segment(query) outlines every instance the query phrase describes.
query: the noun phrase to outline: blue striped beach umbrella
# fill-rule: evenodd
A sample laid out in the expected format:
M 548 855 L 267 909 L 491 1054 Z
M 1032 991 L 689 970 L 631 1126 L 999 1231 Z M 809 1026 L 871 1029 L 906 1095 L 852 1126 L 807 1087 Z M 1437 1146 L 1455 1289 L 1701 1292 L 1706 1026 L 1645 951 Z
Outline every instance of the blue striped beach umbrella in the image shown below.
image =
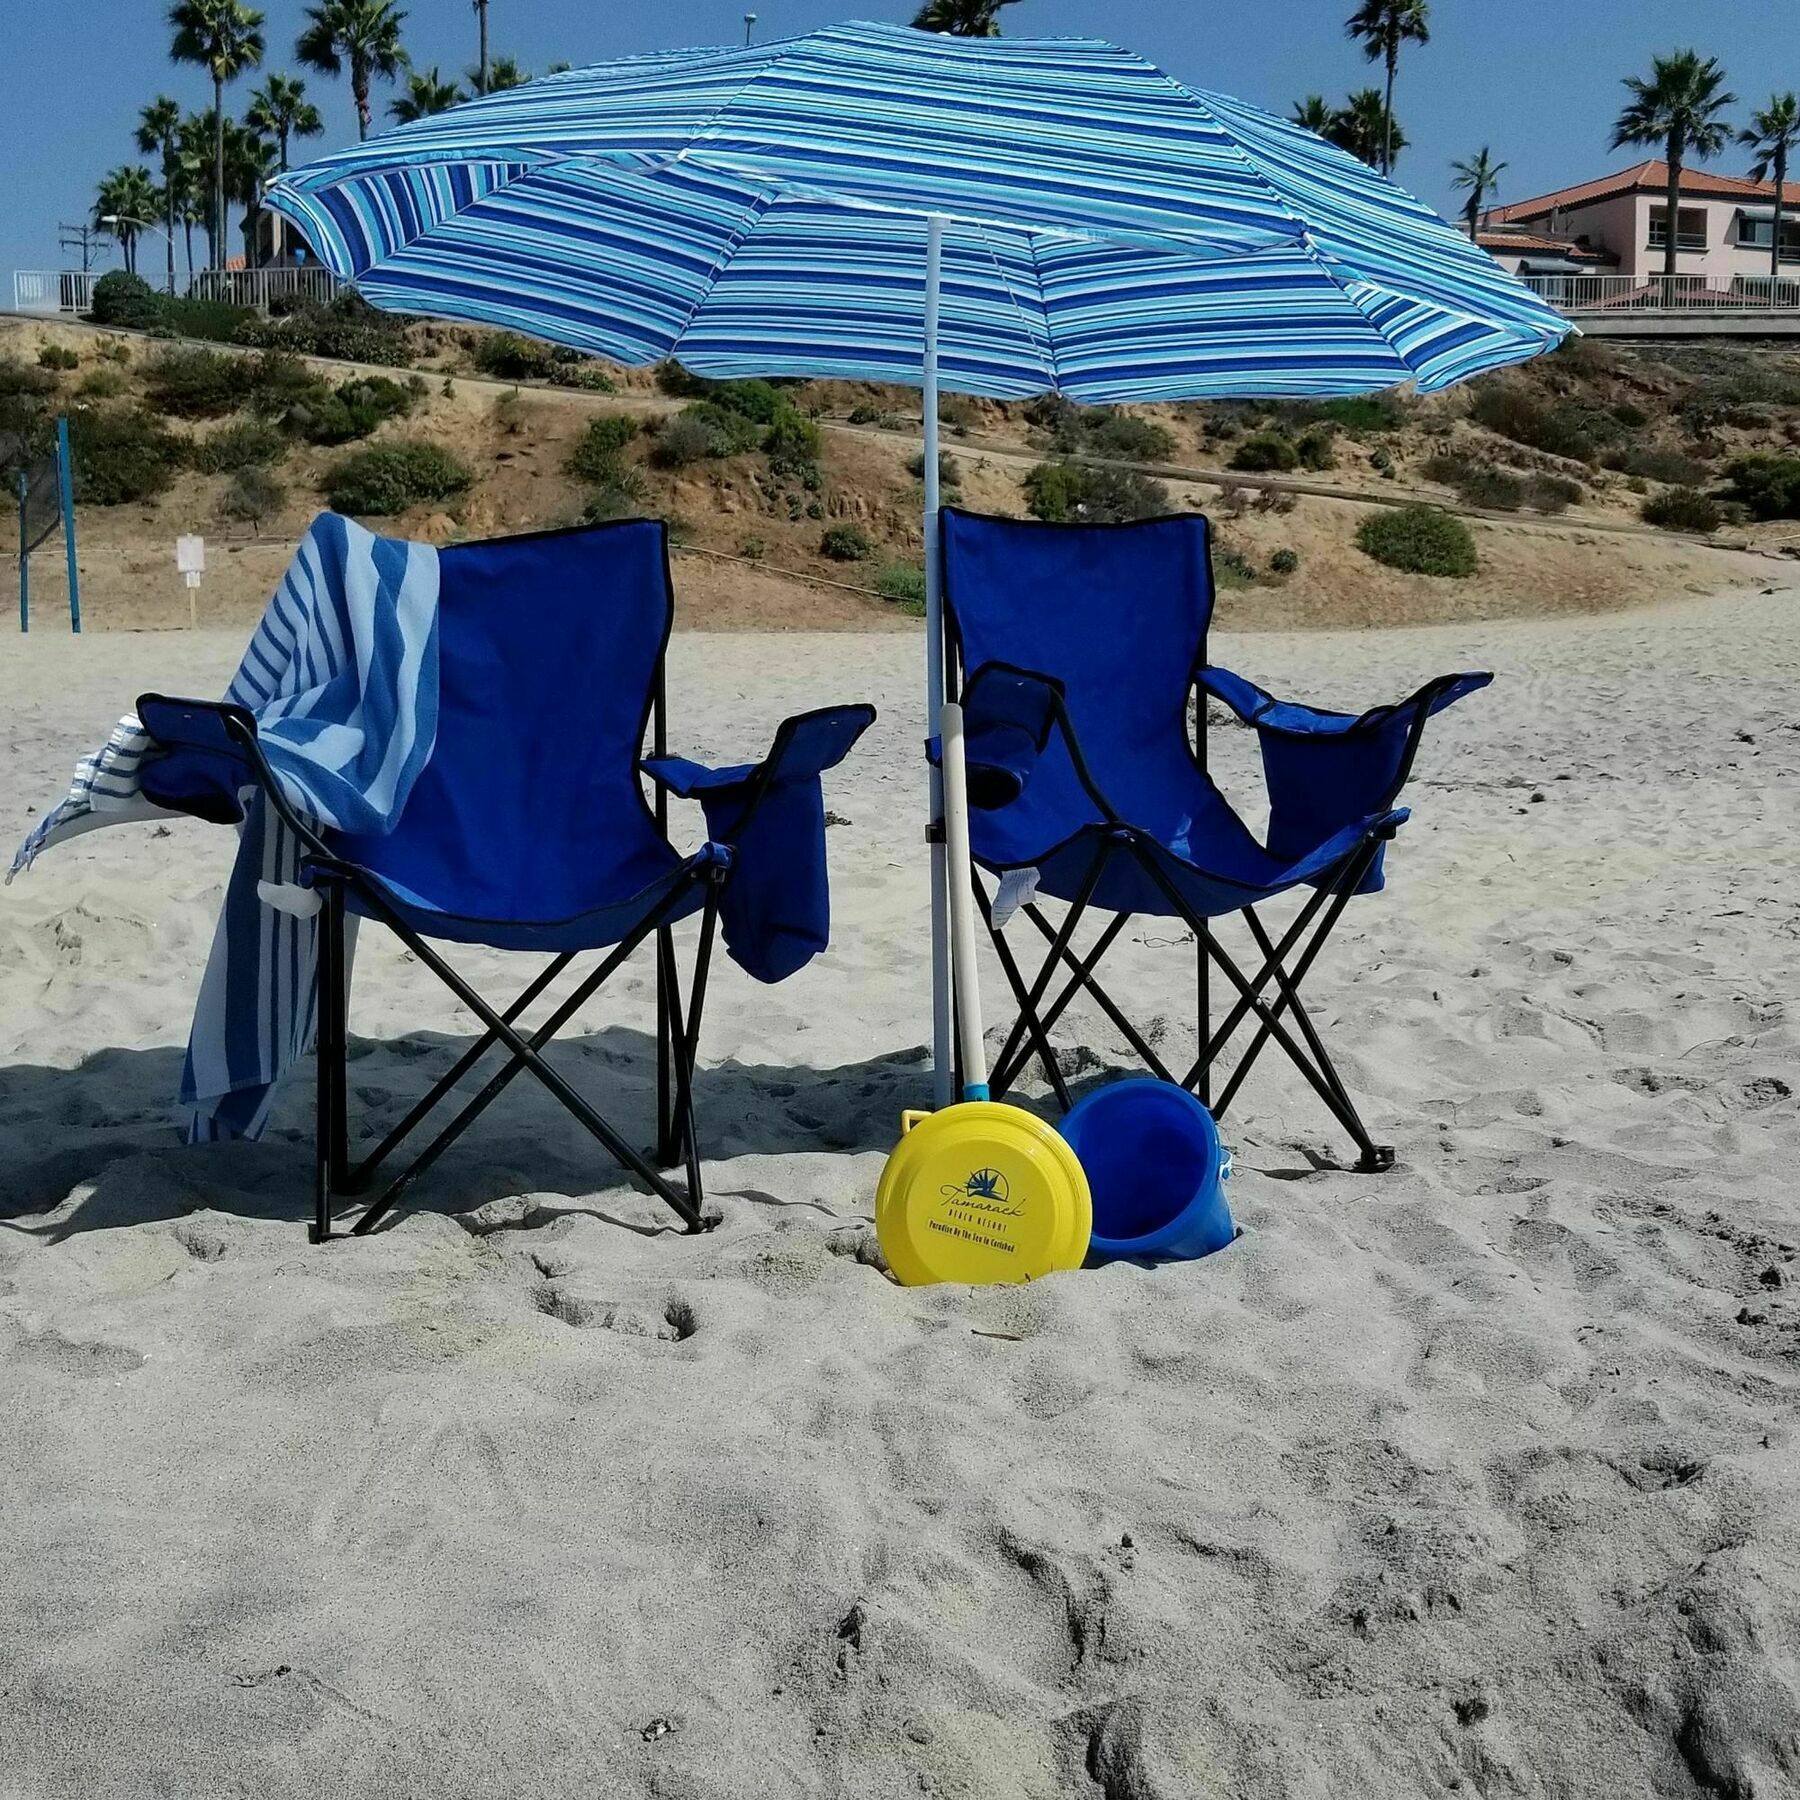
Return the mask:
M 936 547 L 938 386 L 1005 400 L 1054 391 L 1080 403 L 1365 393 L 1410 381 L 1426 392 L 1554 348 L 1569 325 L 1429 209 L 1357 161 L 1293 125 L 1221 94 L 1186 87 L 1131 53 L 1097 40 L 967 40 L 856 22 L 753 46 L 653 54 L 542 78 L 389 132 L 280 176 L 265 198 L 301 228 L 327 264 L 377 306 L 513 329 L 634 365 L 675 357 L 700 375 L 834 377 L 921 385 L 925 391 L 929 714 L 935 721 L 944 686 Z M 934 844 L 934 1034 L 940 1099 L 948 1099 L 950 1025 L 943 846 Z

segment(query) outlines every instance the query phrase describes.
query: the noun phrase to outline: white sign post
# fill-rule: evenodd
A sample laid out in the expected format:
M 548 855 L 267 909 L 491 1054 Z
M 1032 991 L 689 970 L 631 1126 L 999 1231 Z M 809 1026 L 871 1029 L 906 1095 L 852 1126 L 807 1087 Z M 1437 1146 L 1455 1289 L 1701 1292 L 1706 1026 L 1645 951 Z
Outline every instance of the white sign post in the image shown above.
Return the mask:
M 177 538 L 176 559 L 178 570 L 184 577 L 190 598 L 190 628 L 197 627 L 197 593 L 205 567 L 205 541 L 200 535 L 184 535 Z

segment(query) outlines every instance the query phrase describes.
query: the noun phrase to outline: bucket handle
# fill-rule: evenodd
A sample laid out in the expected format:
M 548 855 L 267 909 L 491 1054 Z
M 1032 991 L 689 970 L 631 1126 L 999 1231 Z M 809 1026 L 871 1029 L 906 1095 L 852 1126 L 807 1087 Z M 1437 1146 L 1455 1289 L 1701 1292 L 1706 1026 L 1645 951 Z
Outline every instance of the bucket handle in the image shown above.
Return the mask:
M 904 1110 L 901 1116 L 901 1133 L 902 1137 L 908 1134 L 918 1125 L 933 1116 L 932 1111 L 928 1110 Z

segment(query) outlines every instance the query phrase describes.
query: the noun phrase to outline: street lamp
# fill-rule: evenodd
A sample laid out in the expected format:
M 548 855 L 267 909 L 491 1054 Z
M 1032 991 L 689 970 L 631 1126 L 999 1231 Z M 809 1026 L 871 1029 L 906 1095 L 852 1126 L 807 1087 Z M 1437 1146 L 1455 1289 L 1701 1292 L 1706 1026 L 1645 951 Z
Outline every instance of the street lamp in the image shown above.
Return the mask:
M 758 16 L 755 12 L 746 12 L 743 16 L 745 28 L 745 45 L 747 46 L 751 43 Z
M 173 244 L 172 234 L 164 227 L 153 221 L 124 216 L 114 213 L 99 216 L 97 223 L 103 226 L 114 227 L 127 226 L 135 230 L 153 230 L 158 232 Z

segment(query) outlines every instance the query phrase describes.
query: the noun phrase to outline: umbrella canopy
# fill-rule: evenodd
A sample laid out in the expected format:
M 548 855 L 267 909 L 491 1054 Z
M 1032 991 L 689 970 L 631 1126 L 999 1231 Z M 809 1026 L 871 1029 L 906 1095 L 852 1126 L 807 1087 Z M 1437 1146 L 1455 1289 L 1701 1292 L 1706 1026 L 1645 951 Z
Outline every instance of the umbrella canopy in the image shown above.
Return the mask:
M 635 365 L 673 356 L 705 376 L 829 376 L 918 384 L 923 370 L 927 218 L 943 222 L 939 365 L 944 386 L 999 399 L 1056 391 L 1082 403 L 1366 392 L 1413 380 L 1425 391 L 1543 353 L 1569 325 L 1434 213 L 1354 159 L 1293 125 L 1223 95 L 1185 87 L 1133 54 L 1096 40 L 966 40 L 876 24 L 846 24 L 756 46 L 654 54 L 545 78 L 418 121 L 280 176 L 266 201 L 301 227 L 327 264 L 379 306 L 508 327 Z

